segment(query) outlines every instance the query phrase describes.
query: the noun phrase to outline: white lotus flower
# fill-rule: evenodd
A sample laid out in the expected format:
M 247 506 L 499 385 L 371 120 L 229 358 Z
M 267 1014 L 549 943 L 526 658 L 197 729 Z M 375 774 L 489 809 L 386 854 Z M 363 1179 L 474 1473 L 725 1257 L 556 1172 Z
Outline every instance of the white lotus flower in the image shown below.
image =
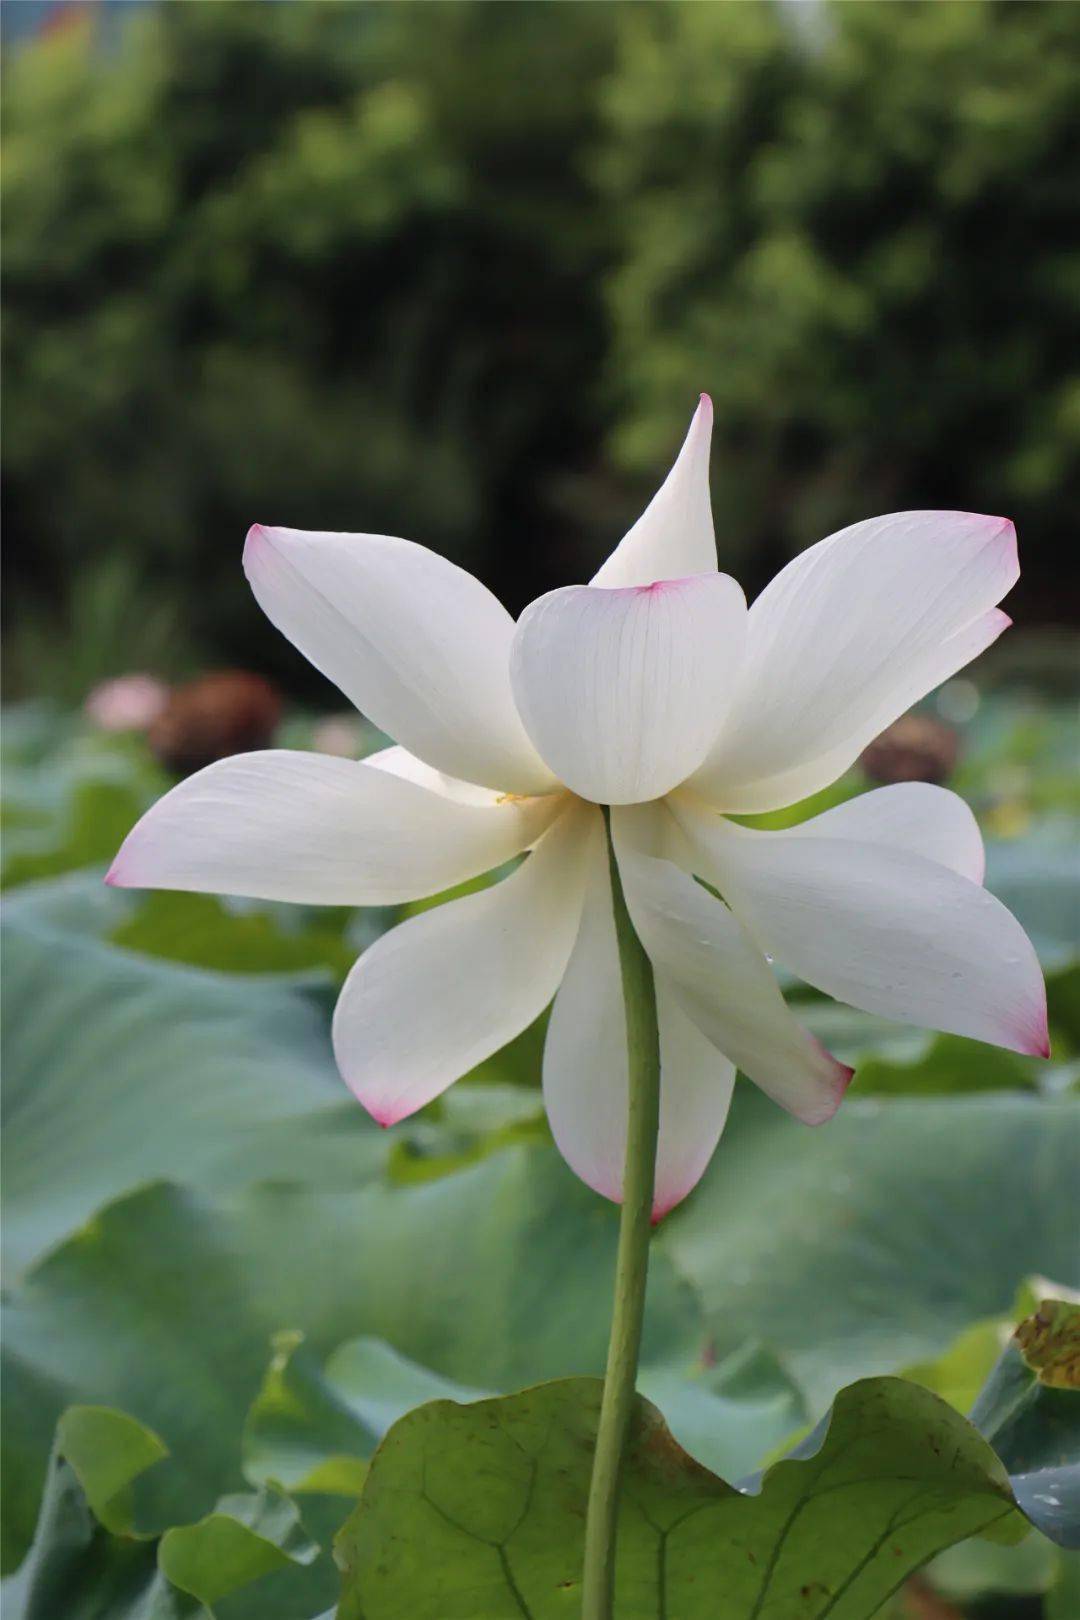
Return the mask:
M 272 749 L 212 764 L 167 794 L 130 833 L 108 878 L 115 885 L 193 890 L 317 904 L 393 905 L 445 890 L 530 851 L 502 881 L 401 922 L 363 953 L 344 984 L 332 1027 L 337 1062 L 350 1089 L 382 1124 L 407 1117 L 525 1028 L 553 1001 L 542 1067 L 545 1100 L 556 1142 L 577 1174 L 610 1199 L 621 1195 L 628 1064 L 601 803 L 607 805 L 629 913 L 655 968 L 663 1065 L 655 1215 L 681 1200 L 704 1171 L 725 1122 L 736 1067 L 797 1117 L 813 1125 L 832 1116 L 852 1074 L 796 1022 L 768 965 L 774 959 L 822 991 L 872 1013 L 1034 1054 L 1047 1052 L 1045 989 L 1032 946 L 1013 916 L 981 887 L 984 851 L 972 813 L 950 792 L 916 782 L 873 791 L 783 833 L 748 830 L 729 816 L 784 807 L 832 783 L 887 724 L 988 646 L 1011 621 L 994 606 L 1018 578 L 1014 529 L 1005 519 L 953 512 L 906 512 L 858 523 L 802 553 L 748 610 L 737 582 L 718 572 L 707 481 L 712 408 L 704 395 L 671 475 L 592 581 L 547 593 L 514 621 L 482 584 L 451 562 L 403 538 L 253 527 L 243 561 L 256 598 L 274 624 L 398 745 L 362 762 Z

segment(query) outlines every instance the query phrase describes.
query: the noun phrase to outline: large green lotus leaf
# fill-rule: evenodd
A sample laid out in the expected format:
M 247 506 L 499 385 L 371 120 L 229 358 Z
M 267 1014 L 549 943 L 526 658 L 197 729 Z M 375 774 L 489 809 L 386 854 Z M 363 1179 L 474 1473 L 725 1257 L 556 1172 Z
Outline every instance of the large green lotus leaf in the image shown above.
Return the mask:
M 960 1037 L 937 1035 L 869 1018 L 854 1009 L 825 1001 L 798 1002 L 799 1019 L 837 1056 L 857 1069 L 852 1096 L 881 1095 L 932 1095 L 991 1090 L 1039 1090 L 1047 1065 L 1043 1062 Z
M 5 1349 L 6 1557 L 16 1560 L 30 1537 L 51 1432 L 63 1408 L 76 1401 L 122 1407 L 162 1436 L 172 1452 L 170 1520 L 198 1517 L 221 1491 L 241 1488 L 241 1432 L 244 1415 L 260 1387 L 272 1337 L 282 1327 L 303 1330 L 313 1354 L 322 1359 L 346 1340 L 372 1334 L 458 1386 L 503 1389 L 571 1372 L 603 1369 L 618 1215 L 574 1178 L 551 1149 L 521 1145 L 505 1149 L 454 1175 L 409 1186 L 381 1184 L 335 1194 L 282 1183 L 236 1195 L 223 1204 L 177 1186 L 144 1189 L 105 1209 L 30 1274 L 8 1307 Z M 704 1343 L 696 1301 L 659 1254 L 652 1271 L 646 1357 L 649 1366 L 691 1368 Z
M 105 884 L 106 865 L 99 865 L 22 884 L 4 893 L 4 923 L 50 928 L 111 942 L 128 950 L 170 961 L 232 973 L 289 975 L 327 986 L 342 979 L 364 944 L 384 930 L 395 915 L 391 908 L 370 908 L 360 914 L 337 908 L 313 908 L 173 891 L 137 891 L 112 888 Z
M 503 1125 L 491 1121 L 492 1104 L 458 1105 L 478 1089 L 462 1088 L 392 1139 L 374 1127 L 340 1082 L 326 1035 L 332 987 L 326 967 L 351 957 L 364 940 L 314 927 L 290 907 L 257 910 L 190 895 L 133 896 L 104 888 L 97 874 L 75 873 L 17 889 L 3 901 L 5 975 L 4 1259 L 8 1278 L 48 1251 L 105 1201 L 148 1179 L 165 1175 L 212 1187 L 280 1175 L 328 1186 L 355 1185 L 392 1155 L 403 1174 L 441 1173 L 498 1144 L 500 1128 L 535 1121 L 541 1112 L 537 1090 L 501 1086 Z M 522 1066 L 538 1068 L 537 1030 L 533 1028 L 479 1069 L 475 1078 L 504 1081 Z M 190 971 L 147 954 L 204 955 L 213 940 L 232 973 Z M 385 926 L 386 913 L 365 915 L 371 928 Z M 111 948 L 108 934 L 132 948 Z
M 124 948 L 160 958 L 233 973 L 309 973 L 340 982 L 359 954 L 344 933 L 349 914 L 332 908 L 318 912 L 305 908 L 261 905 L 198 894 L 153 892 L 140 896 L 138 906 L 110 930 L 110 941 Z
M 1023 1533 L 1006 1472 L 993 1451 L 968 1423 L 929 1391 L 895 1378 L 857 1382 L 839 1395 L 827 1424 L 793 1457 L 770 1468 L 755 1492 L 742 1493 L 686 1455 L 650 1403 L 637 1399 L 619 1517 L 615 1609 L 621 1620 L 752 1620 L 756 1617 L 868 1620 L 908 1574 L 944 1547 L 979 1531 L 1014 1537 Z M 441 1401 L 416 1409 L 392 1428 L 373 1461 L 360 1502 L 337 1540 L 345 1581 L 339 1620 L 503 1620 L 522 1614 L 537 1620 L 567 1620 L 580 1610 L 583 1525 L 600 1392 L 597 1380 L 567 1380 L 467 1407 Z
M 19 886 L 4 893 L 0 909 L 5 926 L 46 928 L 67 934 L 105 939 L 111 930 L 123 924 L 137 911 L 142 897 L 139 892 L 110 887 L 103 882 L 107 867 L 96 866 L 89 869 L 68 872 Z
M 169 785 L 169 780 L 137 739 L 79 730 L 68 718 L 39 716 L 39 722 L 7 710 L 4 719 L 4 845 L 1 882 L 7 887 L 110 861 L 135 820 Z
M 170 1469 L 150 1471 L 143 1482 L 143 1522 L 160 1526 L 196 1519 L 210 1509 L 219 1495 L 244 1486 L 238 1460 L 241 1419 L 263 1373 L 269 1334 L 275 1322 L 248 1293 L 239 1254 L 230 1249 L 211 1210 L 194 1195 L 152 1189 L 105 1211 L 52 1255 L 21 1288 L 7 1307 L 4 1350 L 4 1568 L 16 1564 L 33 1528 L 49 1434 L 72 1402 L 123 1408 L 162 1437 L 173 1457 Z
M 275 1482 L 294 1492 L 357 1492 L 378 1438 L 407 1411 L 431 1399 L 479 1400 L 490 1391 L 461 1387 L 404 1356 L 380 1339 L 362 1338 L 342 1344 L 321 1367 L 297 1334 L 281 1334 L 265 1381 L 245 1423 L 243 1469 L 252 1484 Z M 770 1450 L 801 1426 L 806 1413 L 797 1393 L 772 1358 L 750 1344 L 719 1366 L 691 1368 L 674 1358 L 662 1363 L 650 1359 L 638 1375 L 641 1391 L 661 1407 L 673 1432 L 703 1461 L 732 1476 L 747 1472 Z
M 379 1184 L 335 1194 L 279 1185 L 251 1192 L 225 1210 L 177 1189 L 150 1189 L 108 1209 L 37 1271 L 9 1310 L 8 1344 L 17 1399 L 7 1409 L 12 1547 L 24 1546 L 34 1516 L 40 1470 L 57 1415 L 72 1400 L 122 1405 L 161 1432 L 202 1493 L 188 1514 L 204 1511 L 206 1496 L 239 1486 L 239 1424 L 260 1382 L 271 1335 L 285 1327 L 302 1329 L 317 1357 L 359 1334 L 384 1338 L 402 1354 L 467 1388 L 509 1389 L 545 1377 L 600 1370 L 603 1365 L 616 1213 L 577 1182 L 549 1147 L 518 1142 L 453 1175 L 402 1186 Z M 1076 1248 L 1065 1220 L 1074 1170 L 1077 1104 L 1022 1096 L 848 1102 L 832 1125 L 807 1131 L 743 1086 L 726 1137 L 700 1190 L 664 1224 L 655 1247 L 644 1389 L 668 1406 L 682 1444 L 737 1473 L 758 1458 L 707 1449 L 711 1433 L 732 1444 L 721 1374 L 748 1339 L 770 1345 L 803 1392 L 810 1415 L 822 1411 L 844 1378 L 901 1367 L 939 1354 L 965 1326 L 1008 1309 L 1020 1280 L 1035 1271 L 1073 1281 Z M 782 1387 L 764 1395 L 759 1456 L 806 1419 L 801 1403 Z
M 69 800 L 55 816 L 25 816 L 15 807 L 15 825 L 11 827 L 12 809 L 7 809 L 3 866 L 0 875 L 5 888 L 111 860 L 121 842 L 152 796 L 140 792 L 125 780 L 98 780 L 81 781 L 74 789 Z
M 8 1620 L 83 1620 L 177 1620 L 213 1614 L 221 1620 L 291 1620 L 325 1606 L 338 1588 L 333 1565 L 306 1531 L 294 1503 L 274 1489 L 223 1497 L 197 1522 L 169 1526 L 146 1521 L 138 1490 L 168 1454 L 159 1437 L 124 1413 L 105 1408 L 72 1407 L 58 1424 L 42 1508 L 31 1551 L 17 1575 L 3 1583 L 4 1613 Z
M 849 1099 L 830 1124 L 811 1130 L 785 1115 L 749 1086 L 740 1084 L 722 1144 L 698 1191 L 661 1227 L 659 1246 L 698 1290 L 719 1355 L 752 1336 L 773 1347 L 805 1392 L 811 1409 L 820 1412 L 844 1382 L 938 1356 L 970 1323 L 1007 1312 L 1024 1277 L 1039 1273 L 1075 1287 L 1080 1265 L 1073 1214 L 1080 1139 L 1080 1100 L 999 1093 L 962 1097 Z
M 435 1398 L 476 1399 L 484 1392 L 463 1388 L 408 1359 L 381 1340 L 368 1337 L 346 1342 L 322 1369 L 297 1331 L 277 1335 L 273 1358 L 243 1427 L 243 1474 L 255 1485 L 275 1484 L 291 1492 L 358 1495 L 370 1455 L 390 1425 L 413 1407 Z
M 162 1530 L 157 1571 L 142 1559 L 134 1597 L 125 1590 L 115 1614 L 145 1620 L 146 1606 L 165 1601 L 163 1576 L 224 1614 L 219 1602 L 225 1590 L 286 1568 L 292 1561 L 315 1562 L 315 1551 L 281 1489 L 298 1496 L 304 1527 L 327 1548 L 361 1492 L 368 1459 L 386 1428 L 420 1403 L 437 1398 L 468 1400 L 480 1397 L 408 1360 L 377 1339 L 357 1339 L 337 1348 L 322 1369 L 297 1334 L 280 1334 L 272 1361 L 244 1426 L 243 1473 L 262 1495 L 226 1498 L 194 1525 L 165 1528 L 179 1498 L 168 1493 L 169 1466 L 152 1468 L 167 1452 L 158 1436 L 122 1412 L 100 1407 L 69 1407 L 58 1424 L 56 1448 L 75 1473 L 85 1503 L 74 1493 L 76 1557 L 56 1533 L 54 1500 L 61 1481 L 51 1474 L 30 1560 L 4 1590 L 13 1617 L 25 1614 L 13 1594 L 53 1590 L 42 1572 L 58 1562 L 61 1576 L 83 1600 L 100 1593 L 100 1574 L 124 1562 L 118 1547 L 89 1526 L 85 1505 L 114 1536 L 153 1535 Z M 745 1364 L 740 1372 L 747 1428 L 764 1414 L 762 1377 Z M 258 1587 L 264 1601 L 303 1591 L 295 1578 Z M 248 1607 L 232 1605 L 228 1612 L 247 1615 Z M 280 1603 L 253 1613 L 279 1613 Z M 727 1395 L 729 1410 L 735 1406 L 735 1390 Z M 326 1584 L 328 1566 L 316 1571 Z M 87 1536 L 95 1552 L 86 1558 Z M 292 1620 L 297 1610 L 280 1610 Z
M 181 968 L 17 921 L 5 928 L 3 994 L 5 1038 L 4 1129 L 4 1253 L 7 1273 L 22 1269 L 80 1226 L 103 1202 L 150 1178 L 173 1174 L 195 1185 L 228 1186 L 276 1175 L 345 1187 L 368 1178 L 384 1162 L 388 1143 L 346 1093 L 332 1062 L 323 1007 L 294 986 Z

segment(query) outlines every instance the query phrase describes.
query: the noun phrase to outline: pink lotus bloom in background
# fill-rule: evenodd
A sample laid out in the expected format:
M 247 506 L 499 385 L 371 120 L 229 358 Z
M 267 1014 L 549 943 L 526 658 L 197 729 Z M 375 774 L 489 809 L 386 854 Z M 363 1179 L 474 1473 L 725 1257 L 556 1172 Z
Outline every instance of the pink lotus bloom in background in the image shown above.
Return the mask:
M 111 732 L 130 730 L 146 731 L 160 715 L 169 701 L 170 689 L 164 682 L 149 674 L 133 673 L 106 680 L 92 689 L 82 706 L 89 721 L 100 730 Z
M 886 725 L 987 647 L 1011 621 L 995 607 L 1018 577 L 1014 529 L 1005 519 L 955 512 L 907 512 L 859 522 L 802 553 L 749 608 L 736 581 L 718 572 L 707 479 L 712 407 L 704 396 L 666 483 L 590 583 L 553 591 L 527 607 L 517 624 L 481 583 L 448 560 L 402 538 L 252 527 L 244 567 L 265 614 L 367 716 L 400 744 L 362 762 L 273 749 L 227 759 L 182 782 L 138 822 L 108 875 L 113 884 L 204 891 L 313 904 L 393 906 L 444 890 L 530 852 L 503 880 L 402 922 L 365 950 L 344 984 L 333 1023 L 334 1052 L 348 1086 L 381 1124 L 403 1120 L 519 1033 L 553 1001 L 542 1066 L 545 1102 L 556 1142 L 576 1173 L 608 1198 L 621 1196 L 628 1061 L 601 803 L 609 806 L 619 870 L 632 920 L 656 971 L 662 1067 L 656 1215 L 678 1203 L 701 1176 L 725 1123 L 736 1067 L 796 1117 L 815 1125 L 832 1116 L 852 1075 L 798 1023 L 778 990 L 771 959 L 835 998 L 868 1012 L 1030 1053 L 1047 1054 L 1046 995 L 1034 950 L 1015 918 L 983 888 L 982 840 L 970 810 L 950 791 L 916 782 L 881 788 L 783 832 L 748 831 L 729 816 L 786 807 L 833 782 Z

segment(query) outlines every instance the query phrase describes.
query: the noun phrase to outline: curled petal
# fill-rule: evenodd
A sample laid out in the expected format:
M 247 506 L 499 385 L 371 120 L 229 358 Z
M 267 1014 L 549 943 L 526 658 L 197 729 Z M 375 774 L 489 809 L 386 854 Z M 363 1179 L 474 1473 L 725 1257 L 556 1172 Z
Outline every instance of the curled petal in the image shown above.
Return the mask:
M 710 396 L 702 394 L 685 440 L 669 475 L 646 509 L 593 578 L 593 586 L 616 587 L 650 584 L 659 581 L 715 571 L 717 563 L 709 484 L 709 460 L 713 418 Z
M 605 848 L 597 845 L 579 934 L 562 983 L 555 998 L 544 1049 L 543 1079 L 545 1103 L 556 1144 L 575 1173 L 597 1192 L 616 1202 L 621 1202 L 626 1147 L 628 1074 L 625 1012 Z M 734 1065 L 703 1037 L 664 984 L 656 984 L 661 1056 L 660 1124 L 657 1151 L 653 1214 L 656 1221 L 685 1197 L 702 1175 L 716 1146 L 727 1115 L 735 1077 Z
M 647 808 L 612 812 L 612 827 L 627 904 L 634 926 L 661 980 L 699 1031 L 767 1094 L 807 1124 L 821 1124 L 835 1113 L 853 1073 L 834 1059 L 791 1015 L 761 950 L 730 909 L 672 862 L 644 852 L 658 846 L 655 817 L 666 813 Z
M 537 839 L 558 812 L 562 801 L 550 796 L 486 805 L 464 804 L 365 762 L 282 750 L 239 755 L 213 764 L 174 787 L 140 820 L 125 841 L 107 878 L 113 886 L 188 890 L 312 904 L 385 905 L 421 898 L 472 878 L 505 862 Z
M 610 589 L 580 586 L 554 591 L 534 602 L 522 615 L 511 654 L 512 685 L 525 726 L 547 764 L 574 792 L 597 803 L 622 804 L 656 799 L 685 779 L 705 755 L 728 704 L 743 652 L 745 602 L 739 586 L 727 576 L 714 573 L 638 587 Z
M 569 806 L 514 873 L 489 888 L 422 913 L 384 934 L 360 957 L 343 987 L 333 1021 L 333 1043 L 339 1067 L 346 1083 L 377 1121 L 387 1126 L 411 1114 L 522 1031 L 551 1001 L 565 970 L 578 931 L 590 845 L 603 833 L 599 814 L 582 806 Z
M 803 552 L 774 579 L 749 610 L 747 648 L 738 697 L 693 786 L 719 809 L 740 813 L 764 811 L 795 802 L 836 780 L 871 740 L 906 709 L 984 650 L 1011 621 L 994 606 L 1018 579 L 1015 532 L 1006 519 L 957 512 L 907 512 L 855 524 Z
M 694 848 L 696 870 L 716 885 L 765 950 L 826 994 L 880 1016 L 969 1037 L 1032 1055 L 1048 1054 L 1045 987 L 1033 947 L 1012 913 L 968 876 L 897 844 L 834 835 L 815 836 L 813 820 L 788 833 L 752 831 L 678 807 L 675 811 Z M 957 838 L 951 853 L 961 854 Z
M 426 548 L 401 539 L 379 535 L 304 531 L 255 525 L 248 534 L 244 567 L 256 598 L 269 618 L 367 717 L 426 763 L 458 779 L 525 794 L 545 793 L 556 786 L 524 733 L 510 691 L 508 662 L 514 622 L 494 596 L 470 574 Z

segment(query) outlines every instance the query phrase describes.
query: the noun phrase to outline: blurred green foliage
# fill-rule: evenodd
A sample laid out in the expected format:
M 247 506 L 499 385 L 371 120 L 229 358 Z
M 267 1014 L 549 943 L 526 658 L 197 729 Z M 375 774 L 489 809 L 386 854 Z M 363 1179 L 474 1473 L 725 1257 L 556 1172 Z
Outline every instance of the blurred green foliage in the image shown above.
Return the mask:
M 17 688 L 77 697 L 99 676 L 144 664 L 171 674 L 204 661 L 270 662 L 294 684 L 309 680 L 298 657 L 266 636 L 238 568 L 241 537 L 251 520 L 408 533 L 479 570 L 514 608 L 550 585 L 587 574 L 639 508 L 672 451 L 701 386 L 717 398 L 715 489 L 722 560 L 755 587 L 778 560 L 841 523 L 901 504 L 1006 510 L 1021 528 L 1029 605 L 1052 618 L 1071 609 L 1054 553 L 1075 515 L 1080 441 L 1080 271 L 1072 219 L 1080 144 L 1080 17 L 1073 6 L 967 1 L 863 6 L 644 4 L 250 4 L 134 7 L 115 49 L 96 37 L 86 14 L 11 54 L 5 73 L 6 486 L 8 566 L 20 576 L 7 649 Z

